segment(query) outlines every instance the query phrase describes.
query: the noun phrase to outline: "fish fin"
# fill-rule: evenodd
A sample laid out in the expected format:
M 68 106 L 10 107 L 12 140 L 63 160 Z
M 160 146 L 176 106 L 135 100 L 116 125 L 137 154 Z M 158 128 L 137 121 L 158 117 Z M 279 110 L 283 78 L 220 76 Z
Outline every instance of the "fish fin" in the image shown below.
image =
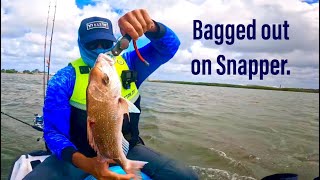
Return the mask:
M 128 111 L 128 112 L 135 113 L 140 113 L 140 111 L 133 103 L 126 99 L 122 97 L 120 97 L 119 100 L 120 103 L 126 107 L 127 107 Z
M 87 120 L 87 135 L 90 146 L 97 152 L 97 147 L 94 141 L 94 138 L 92 132 L 92 128 L 95 123 L 95 121 L 92 117 L 91 119 L 88 115 Z
M 103 157 L 98 151 L 97 153 L 97 161 L 102 162 L 100 163 L 104 163 L 108 160 L 104 158 Z

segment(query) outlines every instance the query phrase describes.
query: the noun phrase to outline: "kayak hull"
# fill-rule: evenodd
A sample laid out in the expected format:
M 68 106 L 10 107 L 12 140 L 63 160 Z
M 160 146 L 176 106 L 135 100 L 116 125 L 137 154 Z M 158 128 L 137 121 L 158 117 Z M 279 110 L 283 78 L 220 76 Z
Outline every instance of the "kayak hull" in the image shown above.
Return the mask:
M 41 150 L 37 151 L 35 151 L 21 155 L 14 162 L 11 168 L 11 171 L 9 175 L 9 180 L 20 180 L 22 179 L 36 167 L 36 166 L 40 164 L 51 155 L 49 152 Z M 120 166 L 116 165 L 116 166 L 109 167 L 109 170 L 119 174 L 126 174 L 125 172 Z M 142 180 L 152 180 L 147 175 L 141 172 L 141 174 Z M 92 180 L 96 179 L 91 175 L 85 178 L 83 179 L 85 180 Z

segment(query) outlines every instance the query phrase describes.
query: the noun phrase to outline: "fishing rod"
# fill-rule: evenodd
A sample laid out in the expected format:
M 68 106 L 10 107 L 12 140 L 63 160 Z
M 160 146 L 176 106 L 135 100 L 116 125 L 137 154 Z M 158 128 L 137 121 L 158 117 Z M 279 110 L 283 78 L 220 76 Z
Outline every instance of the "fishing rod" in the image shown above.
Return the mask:
M 54 29 L 55 18 L 56 12 L 57 0 L 55 2 L 55 8 L 53 22 L 51 34 L 50 44 L 49 53 L 48 66 L 47 81 L 47 85 L 48 85 L 50 73 L 50 69 L 51 57 L 51 53 L 52 41 Z
M 46 84 L 45 75 L 46 77 L 45 72 L 46 70 L 45 69 L 46 65 L 45 67 L 46 61 L 46 48 L 47 36 L 48 24 L 50 9 L 51 1 L 49 1 L 49 5 L 47 18 L 46 27 L 45 39 L 44 48 L 44 52 L 43 67 L 43 98 L 45 99 Z
M 42 131 L 42 128 L 38 127 L 39 126 L 32 125 L 19 119 L 8 114 L 1 111 L 1 114 L 3 114 L 11 118 L 24 124 L 33 128 L 37 130 Z

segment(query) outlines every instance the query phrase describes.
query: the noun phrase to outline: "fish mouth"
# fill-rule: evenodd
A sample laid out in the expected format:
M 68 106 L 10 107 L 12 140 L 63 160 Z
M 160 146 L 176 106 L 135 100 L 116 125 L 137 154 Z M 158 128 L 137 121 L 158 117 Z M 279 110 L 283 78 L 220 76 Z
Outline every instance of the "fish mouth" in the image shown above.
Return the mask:
M 109 75 L 110 67 L 111 67 L 115 64 L 115 60 L 108 55 L 102 54 L 104 55 L 99 55 L 98 59 L 96 63 L 99 63 L 98 68 L 103 74 L 107 76 Z
M 110 55 L 105 54 L 101 54 L 100 56 L 99 54 L 98 61 L 103 61 L 103 63 L 107 63 L 111 66 L 113 66 L 115 63 L 114 57 L 113 59 Z

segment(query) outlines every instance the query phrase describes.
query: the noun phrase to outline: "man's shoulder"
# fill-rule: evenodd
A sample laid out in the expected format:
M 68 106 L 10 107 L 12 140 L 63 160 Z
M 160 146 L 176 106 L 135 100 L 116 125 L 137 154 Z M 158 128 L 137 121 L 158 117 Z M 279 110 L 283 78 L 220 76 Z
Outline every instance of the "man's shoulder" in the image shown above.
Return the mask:
M 72 66 L 66 66 L 57 71 L 54 76 L 52 76 L 49 82 L 49 86 L 54 87 L 65 87 L 63 88 L 71 87 L 75 80 L 75 74 L 74 70 Z
M 68 65 L 64 67 L 59 70 L 58 70 L 56 74 L 67 74 L 74 73 L 74 68 L 70 65 Z
M 55 74 L 53 78 L 56 79 L 66 79 L 64 78 L 70 79 L 74 79 L 75 77 L 75 72 L 74 68 L 70 65 L 68 65 L 58 70 Z

